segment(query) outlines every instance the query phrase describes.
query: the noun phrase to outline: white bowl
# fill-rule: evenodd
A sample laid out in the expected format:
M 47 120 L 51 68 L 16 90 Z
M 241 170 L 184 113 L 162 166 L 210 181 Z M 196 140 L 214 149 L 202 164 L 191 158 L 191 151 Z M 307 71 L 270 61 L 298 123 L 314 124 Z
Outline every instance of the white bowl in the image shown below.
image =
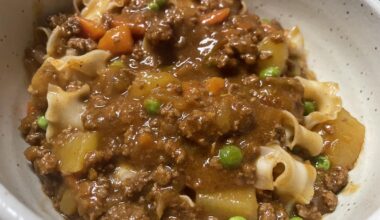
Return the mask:
M 347 220 L 366 219 L 376 212 L 380 205 L 380 173 L 378 169 L 380 150 L 380 136 L 377 132 L 380 124 L 380 89 L 378 85 L 380 81 L 380 1 L 370 0 L 320 0 L 316 1 L 308 0 L 247 0 L 250 10 L 264 17 L 271 18 L 277 18 L 287 27 L 299 24 L 305 35 L 307 48 L 309 52 L 309 63 L 312 69 L 316 71 L 320 80 L 327 81 L 335 81 L 339 83 L 345 107 L 365 125 L 367 130 L 365 146 L 357 166 L 350 174 L 351 182 L 359 186 L 357 192 L 353 193 L 340 195 L 340 203 L 336 211 L 325 219 L 343 219 Z M 27 147 L 18 133 L 19 120 L 24 116 L 26 107 L 28 78 L 24 70 L 22 61 L 24 50 L 31 42 L 32 38 L 33 22 L 36 14 L 54 13 L 68 6 L 71 1 L 53 0 L 41 0 L 37 1 L 25 0 L 0 1 L 2 5 L 0 9 L 0 120 L 0 219 L 10 220 L 17 219 L 58 219 L 59 216 L 52 207 L 50 201 L 42 192 L 39 181 L 33 173 L 23 155 L 23 151 Z M 372 219 L 380 219 L 380 215 L 374 215 Z

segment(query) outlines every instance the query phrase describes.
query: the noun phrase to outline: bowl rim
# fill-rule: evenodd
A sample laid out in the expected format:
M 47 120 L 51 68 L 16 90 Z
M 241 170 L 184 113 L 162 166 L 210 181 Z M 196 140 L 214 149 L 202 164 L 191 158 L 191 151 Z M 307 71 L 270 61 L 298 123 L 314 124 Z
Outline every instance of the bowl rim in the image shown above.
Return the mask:
M 36 215 L 32 210 L 27 207 L 21 202 L 13 195 L 1 184 L 0 185 L 0 219 L 9 220 L 40 220 L 41 218 Z

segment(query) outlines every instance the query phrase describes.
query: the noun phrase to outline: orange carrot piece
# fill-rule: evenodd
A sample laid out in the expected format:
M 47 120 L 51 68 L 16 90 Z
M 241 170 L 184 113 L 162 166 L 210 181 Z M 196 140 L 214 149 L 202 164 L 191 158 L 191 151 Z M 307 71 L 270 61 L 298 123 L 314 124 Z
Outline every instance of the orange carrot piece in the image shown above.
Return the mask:
M 106 29 L 100 25 L 96 24 L 95 22 L 84 18 L 78 17 L 77 18 L 79 21 L 82 31 L 83 35 L 90 38 L 94 40 L 98 40 L 99 39 L 106 33 Z
M 230 14 L 230 10 L 229 8 L 225 8 L 223 9 L 217 10 L 209 13 L 202 16 L 201 17 L 201 22 L 202 24 L 213 25 L 221 23 L 227 19 Z
M 98 48 L 101 49 L 110 51 L 112 54 L 117 55 L 128 53 L 132 52 L 133 48 L 133 43 L 134 43 L 131 32 L 128 26 L 124 25 L 122 25 L 111 29 L 107 31 L 103 37 L 100 40 L 98 44 Z
M 217 77 L 213 77 L 206 80 L 206 88 L 211 94 L 215 95 L 220 94 L 220 93 L 225 86 L 225 80 L 223 78 Z

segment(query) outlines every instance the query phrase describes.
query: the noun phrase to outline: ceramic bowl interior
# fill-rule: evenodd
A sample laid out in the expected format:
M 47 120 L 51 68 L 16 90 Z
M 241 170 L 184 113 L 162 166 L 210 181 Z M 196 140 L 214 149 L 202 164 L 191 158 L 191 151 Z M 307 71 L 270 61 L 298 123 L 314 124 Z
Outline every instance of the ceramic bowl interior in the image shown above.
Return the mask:
M 380 136 L 377 132 L 380 121 L 380 89 L 378 85 L 380 78 L 380 1 L 370 0 L 320 0 L 316 1 L 304 0 L 246 0 L 250 10 L 266 18 L 276 18 L 282 22 L 285 27 L 300 26 L 305 36 L 310 66 L 316 72 L 319 79 L 323 81 L 334 81 L 339 83 L 345 107 L 365 125 L 367 130 L 365 148 L 355 169 L 350 176 L 350 186 L 358 190 L 354 193 L 343 193 L 340 197 L 340 202 L 336 212 L 325 219 L 344 219 L 348 220 L 365 219 L 374 213 L 380 204 L 380 172 L 378 172 L 378 155 L 380 155 Z M 36 15 L 52 14 L 70 6 L 71 1 L 53 0 L 14 0 L 10 1 L 0 0 L 3 4 L 0 8 L 0 160 L 0 219 L 57 219 L 59 215 L 55 212 L 49 200 L 42 192 L 39 181 L 31 170 L 23 155 L 23 151 L 27 147 L 21 138 L 18 129 L 19 123 L 25 112 L 28 95 L 26 91 L 29 79 L 24 70 L 22 61 L 24 49 L 31 44 Z

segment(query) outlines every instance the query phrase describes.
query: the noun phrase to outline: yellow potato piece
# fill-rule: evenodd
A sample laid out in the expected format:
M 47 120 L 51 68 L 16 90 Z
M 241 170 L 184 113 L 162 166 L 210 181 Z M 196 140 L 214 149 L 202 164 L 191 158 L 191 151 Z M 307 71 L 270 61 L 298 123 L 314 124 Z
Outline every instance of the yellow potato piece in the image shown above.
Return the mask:
M 258 70 L 259 72 L 269 67 L 271 67 L 275 66 L 279 67 L 281 71 L 284 71 L 286 67 L 286 63 L 289 56 L 289 52 L 287 44 L 285 42 L 277 43 L 272 40 L 269 38 L 265 38 L 258 46 L 259 51 L 262 52 L 270 53 L 272 55 L 267 59 L 258 61 Z
M 234 216 L 240 216 L 244 217 L 248 220 L 257 220 L 257 214 L 258 204 L 256 198 L 256 194 L 254 189 L 236 189 L 218 192 L 208 193 L 201 193 L 197 194 L 196 200 L 196 204 L 204 210 L 207 214 L 215 216 L 222 219 L 227 219 Z
M 172 74 L 164 72 L 160 72 L 162 73 L 150 74 L 144 74 L 136 79 L 131 86 L 129 90 L 129 95 L 136 98 L 145 97 L 151 94 L 153 89 L 158 88 L 162 88 L 166 86 L 171 83 L 174 83 L 178 81 Z
M 65 190 L 60 201 L 59 206 L 60 211 L 64 214 L 69 216 L 75 214 L 77 210 L 77 204 L 76 202 L 74 193 L 70 190 Z
M 338 166 L 342 166 L 352 170 L 360 154 L 364 142 L 365 134 L 365 127 L 345 110 L 343 109 L 338 115 L 337 119 L 333 121 L 328 122 L 327 124 L 331 125 L 334 131 L 334 134 L 328 134 L 324 135 L 325 142 L 330 143 L 326 147 L 325 153 L 330 159 L 333 165 Z
M 56 154 L 59 160 L 59 167 L 61 172 L 65 175 L 75 173 L 81 171 L 83 168 L 86 154 L 92 152 L 96 150 L 98 146 L 98 134 L 95 132 L 87 132 L 85 133 L 80 133 L 76 134 L 73 138 L 69 140 L 61 146 L 56 146 Z

